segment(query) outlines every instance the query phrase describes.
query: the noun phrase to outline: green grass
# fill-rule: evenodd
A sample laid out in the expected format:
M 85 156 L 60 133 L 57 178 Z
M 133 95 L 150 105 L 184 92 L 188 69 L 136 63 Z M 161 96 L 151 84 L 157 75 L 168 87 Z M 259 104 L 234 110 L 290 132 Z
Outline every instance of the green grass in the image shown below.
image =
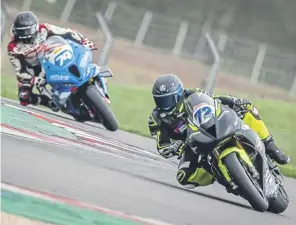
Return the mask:
M 115 84 L 110 81 L 109 84 L 109 91 L 111 95 L 112 107 L 120 123 L 121 129 L 140 134 L 140 135 L 149 136 L 147 125 L 147 119 L 153 107 L 153 102 L 150 88 L 144 87 L 133 87 L 123 86 L 119 84 Z M 251 98 L 251 99 L 258 109 L 271 134 L 272 134 L 280 147 L 292 157 L 292 161 L 289 165 L 281 167 L 286 176 L 296 177 L 296 149 L 293 147 L 296 136 L 296 103 L 288 103 L 272 100 Z M 16 99 L 16 83 L 14 77 L 6 76 L 2 76 L 1 87 L 1 95 L 9 98 Z

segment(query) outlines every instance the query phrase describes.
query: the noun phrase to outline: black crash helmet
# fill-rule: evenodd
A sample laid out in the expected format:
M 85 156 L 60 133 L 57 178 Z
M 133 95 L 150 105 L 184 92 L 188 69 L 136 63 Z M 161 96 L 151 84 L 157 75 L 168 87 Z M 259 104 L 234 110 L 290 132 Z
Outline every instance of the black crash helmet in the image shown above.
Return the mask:
M 34 43 L 34 41 L 37 35 L 39 27 L 39 23 L 37 18 L 33 12 L 29 11 L 24 11 L 18 13 L 14 21 L 12 28 L 12 32 L 16 40 L 20 41 L 26 44 L 30 44 Z
M 177 112 L 181 106 L 184 90 L 182 81 L 176 75 L 172 74 L 165 74 L 159 76 L 154 83 L 152 91 L 153 96 L 155 104 L 159 111 L 169 114 Z

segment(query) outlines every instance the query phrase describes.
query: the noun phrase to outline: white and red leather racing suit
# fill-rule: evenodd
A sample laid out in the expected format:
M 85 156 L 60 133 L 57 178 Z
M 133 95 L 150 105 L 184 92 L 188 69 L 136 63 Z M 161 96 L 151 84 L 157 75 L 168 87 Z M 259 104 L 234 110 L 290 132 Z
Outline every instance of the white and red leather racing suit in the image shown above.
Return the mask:
M 90 41 L 77 31 L 67 28 L 60 27 L 55 25 L 45 23 L 43 24 L 39 24 L 39 29 L 37 35 L 33 44 L 25 44 L 17 40 L 13 36 L 11 41 L 8 44 L 8 53 L 9 59 L 16 73 L 18 84 L 18 95 L 20 102 L 20 104 L 25 105 L 31 104 L 36 105 L 43 105 L 48 106 L 50 99 L 46 96 L 32 93 L 33 85 L 40 86 L 45 85 L 44 73 L 40 64 L 38 60 L 37 56 L 41 49 L 42 44 L 46 41 L 47 38 L 53 35 L 58 35 L 64 37 L 62 38 L 70 39 L 79 43 L 85 47 L 92 49 L 94 48 L 93 42 Z

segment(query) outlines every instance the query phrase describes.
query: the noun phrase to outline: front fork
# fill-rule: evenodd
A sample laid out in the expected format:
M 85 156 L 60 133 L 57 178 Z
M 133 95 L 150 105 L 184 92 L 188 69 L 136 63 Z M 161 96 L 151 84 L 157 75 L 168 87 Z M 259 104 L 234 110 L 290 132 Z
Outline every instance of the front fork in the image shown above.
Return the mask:
M 100 84 L 101 87 L 105 95 L 105 96 L 109 98 L 109 96 L 107 86 L 104 78 L 100 76 L 98 76 L 98 77 Z M 96 85 L 98 85 L 97 82 Z
M 97 89 L 102 95 L 103 99 L 104 97 L 106 101 L 109 105 L 111 103 L 109 93 L 108 95 L 108 91 L 106 83 L 104 78 L 100 76 L 98 76 L 96 77 L 99 78 L 94 80 L 94 84 Z
M 85 104 L 81 98 L 75 99 L 75 96 L 71 95 L 67 100 L 65 106 L 61 107 L 61 109 L 64 113 L 69 114 L 73 116 L 81 116 L 85 115 L 86 116 L 83 108 L 81 107 L 85 107 L 88 113 L 88 116 L 86 117 L 94 118 L 94 115 L 91 109 L 88 108 L 87 104 Z

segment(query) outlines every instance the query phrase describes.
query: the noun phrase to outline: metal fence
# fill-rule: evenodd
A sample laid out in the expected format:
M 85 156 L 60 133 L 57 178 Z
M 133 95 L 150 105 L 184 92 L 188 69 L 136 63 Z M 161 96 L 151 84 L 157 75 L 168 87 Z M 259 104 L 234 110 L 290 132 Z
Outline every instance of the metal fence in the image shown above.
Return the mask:
M 15 4 L 34 11 L 43 12 L 53 17 L 60 18 L 61 22 L 70 21 L 94 28 L 98 28 L 98 21 L 96 16 L 96 12 L 101 11 L 107 21 L 113 36 L 127 39 L 134 42 L 135 46 L 151 46 L 158 49 L 172 54 L 176 56 L 196 59 L 207 63 L 212 52 L 206 46 L 206 33 L 211 28 L 207 22 L 203 24 L 198 22 L 194 24 L 175 17 L 167 17 L 144 9 L 134 8 L 123 3 L 112 1 L 100 0 L 9 0 L 9 4 Z M 221 69 L 236 75 L 241 75 L 250 79 L 250 82 L 257 83 L 264 83 L 276 86 L 288 91 L 293 95 L 296 95 L 296 51 L 276 47 L 239 37 L 232 37 L 223 32 L 211 30 L 211 34 L 215 43 L 217 44 L 221 58 Z
M 2 0 L 1 3 L 1 42 L 5 41 L 4 40 L 4 37 L 7 23 L 6 22 L 7 18 L 8 14 L 7 16 L 6 6 L 4 2 Z

